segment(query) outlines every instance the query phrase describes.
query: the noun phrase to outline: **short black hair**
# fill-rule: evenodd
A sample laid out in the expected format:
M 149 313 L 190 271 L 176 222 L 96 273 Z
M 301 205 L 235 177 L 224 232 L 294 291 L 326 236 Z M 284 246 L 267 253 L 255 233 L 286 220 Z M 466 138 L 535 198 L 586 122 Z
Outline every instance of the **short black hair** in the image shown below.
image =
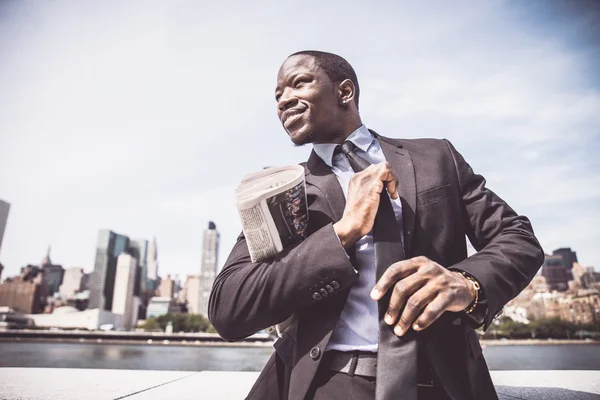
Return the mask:
M 356 91 L 354 98 L 357 108 L 359 104 L 359 96 L 360 92 L 358 80 L 355 72 L 352 66 L 345 59 L 338 55 L 331 53 L 313 50 L 304 50 L 292 54 L 287 58 L 297 55 L 307 55 L 313 57 L 318 67 L 322 68 L 331 80 L 333 82 L 341 82 L 349 78 L 354 84 Z

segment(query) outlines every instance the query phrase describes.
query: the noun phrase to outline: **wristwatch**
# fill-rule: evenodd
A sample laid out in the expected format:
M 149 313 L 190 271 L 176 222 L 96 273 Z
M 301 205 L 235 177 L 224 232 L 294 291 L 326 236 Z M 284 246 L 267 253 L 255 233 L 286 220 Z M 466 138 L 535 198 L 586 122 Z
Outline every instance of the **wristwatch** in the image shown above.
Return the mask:
M 473 302 L 463 310 L 464 314 L 470 322 L 470 324 L 475 328 L 480 327 L 484 322 L 488 312 L 488 304 L 486 295 L 480 283 L 470 274 L 462 270 L 454 269 L 454 271 L 459 273 L 469 280 L 476 290 L 475 298 Z
M 465 277 L 473 286 L 475 290 L 475 297 L 472 303 L 463 310 L 466 314 L 470 314 L 474 311 L 477 306 L 479 302 L 479 297 L 481 290 L 481 286 L 478 281 L 477 282 L 474 278 L 463 271 L 459 271 L 459 273 Z

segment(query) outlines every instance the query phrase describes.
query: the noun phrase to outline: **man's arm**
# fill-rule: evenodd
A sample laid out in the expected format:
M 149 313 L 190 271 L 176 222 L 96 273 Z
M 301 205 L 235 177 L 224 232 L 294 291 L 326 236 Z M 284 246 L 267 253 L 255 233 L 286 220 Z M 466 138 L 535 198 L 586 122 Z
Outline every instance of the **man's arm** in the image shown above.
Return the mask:
M 544 253 L 534 234 L 530 221 L 526 217 L 517 215 L 514 210 L 493 192 L 485 187 L 486 180 L 480 175 L 475 174 L 469 165 L 450 143 L 445 140 L 454 161 L 462 197 L 464 226 L 469 239 L 478 253 L 451 267 L 456 270 L 464 271 L 479 282 L 486 296 L 488 310 L 484 322 L 484 329 L 488 328 L 494 317 L 502 308 L 509 301 L 527 286 L 543 263 Z
M 240 235 L 222 270 L 217 277 L 213 286 L 209 302 L 209 319 L 219 334 L 228 341 L 239 340 L 261 330 L 281 322 L 302 308 L 325 300 L 348 288 L 356 279 L 356 273 L 330 223 L 312 234 L 305 240 L 293 248 L 286 249 L 274 259 L 266 262 L 252 264 L 244 236 Z M 334 290 L 330 294 L 327 286 Z M 326 295 L 320 290 L 325 288 Z
M 213 287 L 209 303 L 209 318 L 220 335 L 228 340 L 238 340 L 283 321 L 295 312 L 305 307 L 327 299 L 348 288 L 357 280 L 357 274 L 345 250 L 351 248 L 359 238 L 368 233 L 372 229 L 381 191 L 387 189 L 393 198 L 397 198 L 397 180 L 388 163 L 381 163 L 353 176 L 349 186 L 349 194 L 342 218 L 334 224 L 329 224 L 316 231 L 296 247 L 285 250 L 272 261 L 252 264 L 245 239 L 241 234 Z
M 376 284 L 371 296 L 375 300 L 381 299 L 386 292 L 393 289 L 385 319 L 388 324 L 395 325 L 395 332 L 402 337 L 410 327 L 416 330 L 426 329 L 446 311 L 460 312 L 468 308 L 476 297 L 475 289 L 469 279 L 456 271 L 462 271 L 479 283 L 485 295 L 487 311 L 483 320 L 484 330 L 488 327 L 496 314 L 529 283 L 543 262 L 544 254 L 534 234 L 529 220 L 523 216 L 518 216 L 502 199 L 485 187 L 485 179 L 475 173 L 449 142 L 445 142 L 455 168 L 460 194 L 465 232 L 479 253 L 452 266 L 442 266 L 426 257 L 421 256 L 395 263 L 387 269 Z

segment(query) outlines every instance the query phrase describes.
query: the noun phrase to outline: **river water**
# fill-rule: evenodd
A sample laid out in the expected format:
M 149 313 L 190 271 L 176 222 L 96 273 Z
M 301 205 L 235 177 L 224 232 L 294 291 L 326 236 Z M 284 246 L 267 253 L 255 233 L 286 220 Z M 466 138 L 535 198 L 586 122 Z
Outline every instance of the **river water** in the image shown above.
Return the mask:
M 205 370 L 260 371 L 273 351 L 272 347 L 223 347 L 205 346 L 87 343 L 29 342 L 21 341 L 9 342 L 1 341 L 0 346 L 0 367 L 94 368 L 107 369 L 178 370 L 200 371 Z M 490 370 L 600 370 L 600 344 L 588 344 L 538 345 L 519 345 L 485 346 L 484 353 Z

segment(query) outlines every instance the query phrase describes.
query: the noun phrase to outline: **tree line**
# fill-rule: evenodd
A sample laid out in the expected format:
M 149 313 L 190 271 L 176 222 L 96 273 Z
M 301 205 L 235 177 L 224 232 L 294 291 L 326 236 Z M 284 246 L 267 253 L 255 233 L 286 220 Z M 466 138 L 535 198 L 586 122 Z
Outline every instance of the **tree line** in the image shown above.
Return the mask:
M 146 319 L 141 328 L 148 332 L 157 331 L 164 332 L 169 322 L 173 325 L 173 332 L 197 332 L 216 333 L 216 331 L 207 318 L 200 314 L 172 313 Z
M 578 324 L 556 318 L 545 318 L 532 321 L 528 324 L 520 323 L 505 317 L 498 320 L 498 323 L 494 322 L 485 333 L 480 332 L 484 339 L 498 339 L 502 338 L 517 339 L 600 339 L 600 323 Z

